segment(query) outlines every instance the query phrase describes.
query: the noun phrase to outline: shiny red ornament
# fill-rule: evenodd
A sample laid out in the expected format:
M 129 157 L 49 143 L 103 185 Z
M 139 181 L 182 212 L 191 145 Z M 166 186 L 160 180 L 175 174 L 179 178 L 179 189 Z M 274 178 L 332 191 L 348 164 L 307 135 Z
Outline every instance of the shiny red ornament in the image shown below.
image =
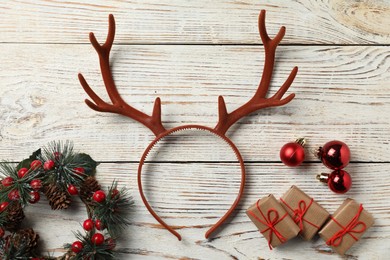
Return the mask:
M 45 162 L 43 166 L 44 170 L 48 171 L 54 168 L 55 164 L 56 163 L 52 160 L 49 160 Z
M 16 189 L 11 190 L 8 194 L 8 198 L 13 201 L 19 200 L 20 199 L 20 195 L 18 190 Z
M 69 185 L 67 189 L 69 194 L 72 195 L 76 195 L 78 194 L 78 190 L 77 190 L 76 186 L 72 185 Z
M 30 185 L 33 190 L 37 190 L 41 189 L 43 185 L 42 186 L 42 181 L 39 179 L 33 179 L 30 183 Z
M 71 249 L 74 253 L 78 253 L 81 252 L 81 251 L 83 248 L 84 247 L 82 242 L 80 241 L 76 241 L 72 244 Z
M 104 191 L 100 190 L 99 190 L 95 192 L 94 192 L 93 196 L 93 200 L 94 200 L 99 203 L 103 202 L 106 198 L 106 195 Z
M 112 198 L 117 198 L 115 197 L 119 196 L 119 192 L 118 189 L 113 189 L 111 195 Z
M 94 227 L 94 223 L 92 219 L 88 219 L 83 222 L 83 226 L 84 230 L 89 231 L 91 231 Z
M 302 137 L 302 139 L 297 139 L 297 141 L 288 143 L 283 146 L 280 151 L 280 158 L 283 163 L 287 166 L 292 167 L 299 166 L 304 160 L 305 156 L 304 145 L 305 141 Z
M 2 185 L 5 187 L 11 186 L 14 182 L 14 179 L 13 178 L 8 176 L 9 177 L 5 177 L 2 181 Z
M 349 173 L 343 170 L 336 170 L 331 173 L 332 174 L 327 174 L 323 173 L 319 175 L 317 175 L 317 179 L 318 179 L 322 182 L 327 183 L 329 188 L 334 192 L 340 194 L 347 193 L 345 192 L 349 191 L 352 185 L 352 179 Z
M 332 140 L 334 141 L 327 142 L 324 146 L 319 148 L 318 151 L 317 155 L 324 165 L 329 168 L 335 170 L 343 169 L 349 163 L 350 159 L 350 150 L 348 146 L 343 142 L 342 141 Z
M 103 234 L 97 233 L 93 235 L 91 239 L 91 242 L 96 245 L 99 245 L 103 244 L 104 240 L 104 236 L 102 235 Z
M 27 174 L 29 170 L 26 168 L 22 168 L 18 170 L 17 174 L 19 179 L 21 179 Z
M 37 203 L 40 199 L 40 195 L 37 191 L 34 191 L 30 192 L 30 197 L 29 201 L 32 205 L 33 204 Z
M 42 166 L 42 162 L 39 160 L 35 160 L 31 162 L 30 167 L 33 171 L 34 170 L 40 168 Z
M 0 212 L 2 212 L 8 207 L 9 203 L 10 202 L 2 202 L 0 205 Z

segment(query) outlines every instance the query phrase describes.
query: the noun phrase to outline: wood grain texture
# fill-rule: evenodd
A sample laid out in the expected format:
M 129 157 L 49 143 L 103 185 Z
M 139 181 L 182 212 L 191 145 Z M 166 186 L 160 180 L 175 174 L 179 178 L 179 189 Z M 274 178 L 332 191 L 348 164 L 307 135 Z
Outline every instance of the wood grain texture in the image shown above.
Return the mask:
M 85 0 L 0 1 L 0 77 L 2 81 L 0 91 L 0 160 L 19 161 L 52 140 L 73 140 L 76 150 L 88 153 L 101 163 L 98 167 L 98 179 L 107 187 L 114 178 L 131 190 L 135 202 L 131 225 L 118 243 L 119 259 L 340 259 L 319 237 L 307 243 L 298 238 L 270 252 L 266 241 L 245 214 L 245 210 L 259 198 L 272 192 L 278 198 L 293 184 L 298 186 L 331 212 L 335 211 L 345 198 L 350 197 L 362 203 L 374 216 L 376 223 L 343 259 L 387 259 L 390 251 L 390 184 L 388 180 L 390 157 L 390 64 L 389 45 L 390 3 L 386 0 L 275 0 L 256 1 L 252 0 L 194 1 L 162 0 L 143 1 Z M 218 138 L 202 132 L 182 132 L 162 142 L 150 156 L 142 179 L 146 195 L 157 212 L 183 235 L 184 240 L 179 242 L 153 219 L 141 202 L 136 183 L 137 163 L 143 151 L 153 138 L 150 131 L 132 120 L 116 115 L 98 113 L 89 109 L 83 102 L 86 96 L 77 80 L 77 73 L 81 71 L 97 93 L 107 99 L 101 79 L 97 56 L 88 41 L 88 32 L 93 30 L 100 41 L 105 37 L 107 30 L 107 14 L 114 13 L 117 23 L 117 35 L 112 54 L 112 63 L 115 80 L 124 99 L 138 109 L 150 114 L 153 100 L 159 95 L 162 100 L 163 122 L 167 128 L 185 124 L 215 125 L 217 120 L 217 100 L 219 95 L 224 95 L 228 110 L 236 109 L 252 96 L 259 81 L 263 63 L 263 51 L 257 31 L 257 17 L 260 9 L 267 9 L 267 29 L 272 36 L 284 24 L 287 28 L 286 36 L 277 52 L 277 62 L 270 92 L 275 92 L 296 64 L 300 69 L 289 93 L 296 92 L 296 98 L 284 107 L 264 109 L 239 121 L 228 133 L 246 161 L 247 181 L 244 196 L 233 216 L 213 238 L 204 240 L 204 233 L 228 208 L 238 192 L 240 176 L 236 158 L 227 145 Z M 73 207 L 64 212 L 51 211 L 44 199 L 37 205 L 26 209 L 27 221 L 23 224 L 36 228 L 44 242 L 43 247 L 58 256 L 63 253 L 62 244 L 76 240 L 71 230 L 80 229 L 86 214 L 81 203 L 76 200 Z M 335 195 L 315 179 L 316 174 L 329 171 L 310 152 L 331 139 L 343 140 L 350 146 L 353 161 L 345 168 L 353 177 L 353 188 L 345 195 Z M 291 169 L 279 163 L 279 149 L 283 144 L 302 136 L 308 137 L 306 162 L 300 167 Z
M 205 0 L 191 1 L 169 0 L 136 1 L 94 0 L 79 1 L 73 0 L 68 1 L 40 0 L 36 1 L 18 0 L 18 1 L 0 1 L 0 13 L 2 20 L 0 27 L 2 33 L 0 42 L 73 43 L 84 43 L 88 41 L 86 32 L 93 30 L 99 35 L 105 35 L 107 15 L 112 12 L 118 20 L 118 43 L 159 43 L 234 44 L 248 44 L 259 43 L 257 28 L 257 17 L 259 10 L 264 9 L 268 10 L 267 26 L 270 32 L 276 32 L 281 25 L 287 25 L 288 33 L 283 43 L 296 44 L 389 44 L 390 26 L 390 3 L 385 0 L 370 1 L 338 0 L 301 0 L 297 1 L 287 0 L 267 0 L 263 1 L 249 0 L 238 1 L 234 0 L 212 1 Z
M 122 259 L 162 258 L 175 259 L 189 258 L 194 259 L 232 259 L 300 259 L 304 256 L 319 259 L 341 259 L 338 255 L 332 252 L 320 238 L 316 237 L 313 241 L 307 242 L 297 238 L 278 248 L 270 251 L 264 238 L 245 214 L 245 210 L 258 199 L 271 193 L 279 198 L 292 184 L 297 185 L 330 212 L 334 212 L 346 197 L 351 197 L 364 204 L 365 208 L 375 216 L 375 225 L 367 231 L 362 240 L 348 252 L 346 259 L 385 259 L 390 246 L 389 208 L 387 199 L 390 195 L 390 187 L 383 184 L 383 180 L 377 177 L 386 175 L 388 171 L 380 164 L 352 164 L 347 167 L 353 178 L 353 187 L 347 195 L 339 195 L 330 193 L 325 185 L 316 182 L 314 174 L 323 170 L 323 164 L 305 164 L 298 170 L 291 170 L 278 163 L 253 163 L 247 164 L 248 178 L 244 197 L 234 215 L 213 238 L 207 240 L 203 238 L 205 232 L 229 206 L 236 193 L 239 183 L 238 173 L 219 174 L 221 168 L 229 168 L 233 165 L 224 163 L 180 164 L 162 164 L 153 171 L 153 179 L 144 184 L 147 189 L 147 196 L 152 197 L 151 204 L 168 223 L 175 226 L 182 235 L 184 240 L 180 242 L 160 226 L 148 213 L 142 203 L 136 187 L 136 163 L 105 163 L 98 166 L 98 179 L 107 187 L 113 179 L 117 179 L 120 185 L 132 189 L 135 205 L 132 215 L 132 224 L 127 230 L 118 247 Z M 37 231 L 50 229 L 52 233 L 42 233 L 47 249 L 59 253 L 63 243 L 73 241 L 74 237 L 70 230 L 76 230 L 86 214 L 80 202 L 66 212 L 50 211 L 44 200 L 37 205 L 28 208 L 27 217 Z
M 312 150 L 332 139 L 340 139 L 350 144 L 354 161 L 390 161 L 389 144 L 390 101 L 389 74 L 390 63 L 388 47 L 352 46 L 337 47 L 295 46 L 282 46 L 278 53 L 278 62 L 271 91 L 275 91 L 283 82 L 294 65 L 299 66 L 300 71 L 289 92 L 296 92 L 296 98 L 289 104 L 283 107 L 265 109 L 242 120 L 228 133 L 240 150 L 245 159 L 251 161 L 278 161 L 278 151 L 283 144 L 300 136 L 305 136 L 309 139 L 308 150 Z M 20 160 L 26 156 L 26 152 L 37 148 L 58 137 L 73 140 L 86 152 L 91 153 L 98 161 L 136 161 L 153 137 L 150 131 L 131 119 L 115 115 L 98 113 L 89 109 L 82 101 L 87 97 L 77 80 L 77 73 L 81 70 L 94 89 L 103 97 L 107 98 L 101 79 L 96 55 L 90 46 L 58 45 L 16 45 L 4 45 L 0 52 L 4 60 L 0 65 L 0 75 L 4 83 L 1 89 L 0 101 L 2 110 L 1 117 L 0 137 L 2 141 L 1 158 L 9 160 Z M 129 103 L 147 113 L 151 113 L 153 100 L 159 95 L 162 100 L 163 121 L 166 127 L 195 123 L 214 127 L 217 121 L 217 100 L 219 95 L 224 95 L 229 111 L 245 103 L 254 93 L 260 77 L 263 57 L 262 47 L 219 46 L 115 46 L 113 56 L 114 75 L 121 93 Z M 202 146 L 193 141 L 189 149 L 197 149 Z M 307 160 L 316 160 L 309 151 Z M 102 149 L 111 152 L 101 153 Z

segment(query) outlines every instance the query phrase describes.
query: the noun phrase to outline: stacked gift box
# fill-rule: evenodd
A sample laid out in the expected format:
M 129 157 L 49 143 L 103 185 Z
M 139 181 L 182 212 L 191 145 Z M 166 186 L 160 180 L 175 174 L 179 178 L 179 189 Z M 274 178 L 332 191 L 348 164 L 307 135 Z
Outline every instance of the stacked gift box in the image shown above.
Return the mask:
M 320 205 L 296 186 L 292 186 L 278 201 L 272 194 L 259 200 L 247 210 L 247 215 L 267 240 L 270 248 L 276 247 L 299 235 L 305 240 L 310 240 L 318 233 L 322 239 L 338 253 L 342 255 L 354 244 L 357 242 L 367 229 L 373 225 L 374 221 L 372 215 L 365 210 L 362 205 L 351 199 L 346 199 L 342 205 L 336 211 L 332 216 Z

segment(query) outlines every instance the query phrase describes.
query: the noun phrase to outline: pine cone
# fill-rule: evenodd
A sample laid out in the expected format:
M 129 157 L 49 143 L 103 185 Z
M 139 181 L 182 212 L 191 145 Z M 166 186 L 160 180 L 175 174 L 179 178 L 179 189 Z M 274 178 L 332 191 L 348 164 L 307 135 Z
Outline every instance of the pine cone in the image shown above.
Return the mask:
M 80 195 L 81 199 L 85 202 L 89 202 L 94 192 L 101 189 L 101 187 L 95 177 L 91 176 L 88 176 L 84 181 L 80 189 Z
M 16 248 L 19 249 L 23 248 L 27 253 L 27 255 L 32 255 L 35 250 L 36 249 L 38 244 L 39 236 L 32 228 L 27 228 L 29 229 L 24 229 L 20 230 L 16 233 L 15 234 L 13 238 L 13 243 Z
M 48 200 L 50 205 L 53 210 L 64 209 L 68 208 L 71 202 L 70 196 L 67 192 L 62 190 L 57 186 L 54 184 L 50 184 L 45 187 L 44 192 Z
M 12 232 L 17 230 L 18 228 L 19 230 L 20 225 L 24 218 L 25 217 L 22 206 L 19 202 L 12 202 L 14 203 L 10 203 L 8 211 L 6 223 L 4 226 L 5 229 L 10 231 Z

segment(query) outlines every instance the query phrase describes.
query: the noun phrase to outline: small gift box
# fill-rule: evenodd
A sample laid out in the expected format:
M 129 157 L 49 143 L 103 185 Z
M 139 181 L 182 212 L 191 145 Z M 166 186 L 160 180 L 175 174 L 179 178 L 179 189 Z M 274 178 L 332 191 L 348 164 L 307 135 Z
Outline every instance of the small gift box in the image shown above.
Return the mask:
M 281 244 L 296 236 L 300 232 L 299 228 L 280 204 L 272 194 L 268 196 L 259 200 L 246 211 L 248 216 L 268 241 L 269 248 L 272 250 L 272 247 L 276 247 Z
M 281 198 L 282 205 L 292 218 L 299 227 L 300 229 L 300 235 L 306 240 L 311 240 L 318 231 L 326 221 L 329 217 L 329 213 L 321 206 L 310 197 L 302 191 L 296 186 L 292 186 Z
M 351 199 L 346 199 L 343 204 L 339 207 L 331 218 L 327 223 L 321 230 L 318 234 L 326 241 L 327 245 L 329 245 L 338 253 L 342 255 L 363 235 L 365 231 L 373 225 L 374 221 L 372 215 L 365 210 L 362 205 Z

